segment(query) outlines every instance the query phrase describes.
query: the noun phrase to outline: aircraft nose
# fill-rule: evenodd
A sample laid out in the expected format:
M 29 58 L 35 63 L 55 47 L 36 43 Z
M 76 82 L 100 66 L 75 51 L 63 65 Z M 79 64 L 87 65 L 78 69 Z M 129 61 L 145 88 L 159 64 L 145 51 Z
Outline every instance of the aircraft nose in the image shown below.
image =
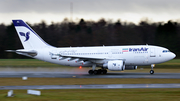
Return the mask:
M 172 59 L 176 57 L 176 54 L 172 53 L 171 55 Z

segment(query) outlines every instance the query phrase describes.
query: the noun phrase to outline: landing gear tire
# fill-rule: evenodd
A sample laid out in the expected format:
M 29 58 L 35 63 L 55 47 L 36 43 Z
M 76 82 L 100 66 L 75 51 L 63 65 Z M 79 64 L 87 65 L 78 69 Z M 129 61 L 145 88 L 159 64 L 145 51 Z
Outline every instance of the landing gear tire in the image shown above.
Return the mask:
M 100 69 L 98 69 L 98 74 L 103 74 L 103 71 Z
M 98 69 L 98 74 L 107 74 L 107 70 L 103 69 Z
M 154 70 L 150 70 L 150 74 L 154 74 Z
M 95 74 L 94 73 L 94 71 L 93 70 L 89 70 L 88 74 L 89 73 L 91 75 Z
M 151 67 L 150 74 L 154 74 L 154 70 L 153 69 L 155 66 L 155 64 L 151 64 Z
M 107 70 L 103 70 L 103 74 L 107 74 Z
M 99 74 L 98 70 L 94 70 L 94 74 L 96 75 Z
M 99 70 L 96 70 L 92 71 L 94 70 L 89 70 L 88 74 L 89 73 L 91 75 L 95 74 L 93 75 L 103 74 L 107 74 L 107 70 L 97 69 Z

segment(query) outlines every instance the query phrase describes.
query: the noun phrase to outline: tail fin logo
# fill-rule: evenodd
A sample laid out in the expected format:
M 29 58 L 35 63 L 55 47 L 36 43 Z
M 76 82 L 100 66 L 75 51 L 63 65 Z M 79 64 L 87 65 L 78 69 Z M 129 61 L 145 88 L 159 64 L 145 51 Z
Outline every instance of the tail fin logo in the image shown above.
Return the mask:
M 24 42 L 29 40 L 30 36 L 29 38 L 30 32 L 27 32 L 26 34 L 22 32 L 19 32 L 20 35 L 25 37 L 26 38 Z

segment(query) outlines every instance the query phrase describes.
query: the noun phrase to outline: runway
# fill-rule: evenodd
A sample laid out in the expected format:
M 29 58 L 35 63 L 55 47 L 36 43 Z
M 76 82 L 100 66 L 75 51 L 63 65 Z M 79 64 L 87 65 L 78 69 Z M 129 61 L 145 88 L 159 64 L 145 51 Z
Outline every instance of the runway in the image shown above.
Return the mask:
M 109 73 L 105 74 L 107 75 L 91 75 L 83 73 L 60 73 L 54 72 L 56 73 L 50 72 L 24 72 L 26 73 L 18 72 L 8 72 L 2 73 L 1 71 L 0 76 L 1 77 L 5 78 L 12 77 L 21 77 L 25 76 L 27 77 L 42 78 L 40 77 L 47 78 L 159 78 L 176 79 L 180 79 L 180 73 L 156 73 L 152 75 L 148 73 L 128 73 L 123 72 L 117 73 L 118 72 Z
M 0 86 L 0 90 L 5 90 L 10 89 L 8 90 L 23 89 L 118 89 L 133 88 L 180 88 L 180 84 L 108 84 L 104 85 L 100 84 L 102 85 L 43 85 L 27 86 Z
M 180 79 L 180 73 L 155 73 L 152 75 L 147 72 L 148 73 L 136 72 L 109 72 L 105 75 L 90 75 L 86 72 L 88 71 L 77 71 L 73 70 L 69 71 L 70 70 L 62 71 L 63 70 L 55 71 L 48 71 L 48 68 L 45 72 L 45 70 L 41 71 L 39 71 L 43 69 L 36 70 L 32 70 L 31 67 L 28 71 L 27 69 L 22 70 L 21 68 L 17 70 L 18 69 L 14 69 L 10 68 L 9 71 L 6 67 L 5 70 L 1 69 L 0 74 L 0 78 L 15 78 L 13 77 L 21 78 L 25 76 L 27 77 L 38 78 L 156 78 L 161 79 L 159 78 L 168 79 Z M 6 90 L 15 89 L 114 89 L 133 88 L 180 88 L 180 84 L 109 84 L 105 85 L 105 84 L 103 85 L 45 85 L 27 86 L 0 86 L 0 90 L 3 90 L 8 89 Z
M 75 78 L 73 77 L 80 78 L 165 78 L 169 79 L 173 78 L 176 79 L 180 79 L 180 73 L 159 73 L 155 71 L 155 73 L 153 75 L 149 74 L 149 70 L 146 72 L 130 72 L 132 71 L 118 72 L 114 71 L 114 72 L 111 71 L 104 75 L 90 75 L 88 74 L 88 70 L 92 68 L 81 68 L 83 69 L 75 68 L 64 68 L 42 67 L 1 67 L 0 70 L 0 77 L 21 77 L 25 76 L 30 77 L 36 77 L 40 78 L 42 77 L 47 78 L 45 77 L 49 78 L 53 77 L 54 78 Z M 141 68 L 140 71 L 142 71 Z

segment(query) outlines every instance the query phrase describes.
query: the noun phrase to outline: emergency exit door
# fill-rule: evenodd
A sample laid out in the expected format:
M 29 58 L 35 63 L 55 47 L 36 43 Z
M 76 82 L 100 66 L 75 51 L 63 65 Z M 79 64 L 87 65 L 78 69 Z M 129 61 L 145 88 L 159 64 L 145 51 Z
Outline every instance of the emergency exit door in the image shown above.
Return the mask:
M 150 50 L 150 57 L 156 57 L 155 50 L 156 49 L 152 48 Z

